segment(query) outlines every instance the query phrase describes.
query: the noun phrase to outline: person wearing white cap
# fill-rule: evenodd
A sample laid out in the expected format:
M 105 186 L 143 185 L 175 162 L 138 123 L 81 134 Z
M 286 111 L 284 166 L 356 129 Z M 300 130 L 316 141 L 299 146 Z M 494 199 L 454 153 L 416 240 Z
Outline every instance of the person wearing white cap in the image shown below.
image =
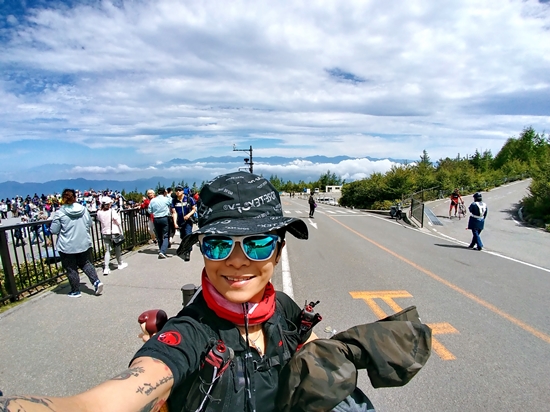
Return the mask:
M 111 257 L 110 252 L 111 248 L 114 248 L 119 270 L 121 270 L 128 266 L 128 264 L 122 261 L 121 244 L 115 245 L 112 241 L 113 235 L 117 235 L 122 233 L 122 227 L 121 218 L 118 212 L 113 208 L 111 208 L 112 200 L 108 195 L 101 198 L 101 207 L 97 214 L 97 218 L 101 225 L 101 232 L 105 247 L 105 254 L 103 276 L 110 274 L 110 269 L 109 265 Z

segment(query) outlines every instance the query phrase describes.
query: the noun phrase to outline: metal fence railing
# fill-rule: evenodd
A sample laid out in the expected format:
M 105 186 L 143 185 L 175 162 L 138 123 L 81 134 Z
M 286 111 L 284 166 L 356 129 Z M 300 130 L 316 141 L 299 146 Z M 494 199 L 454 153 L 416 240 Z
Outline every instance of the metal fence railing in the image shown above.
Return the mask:
M 423 228 L 424 214 L 424 203 L 414 198 L 411 198 L 411 200 L 410 215 L 416 219 L 419 223 L 421 228 L 422 226 Z
M 55 247 L 56 241 L 56 235 L 49 234 L 46 228 L 52 220 L 41 221 L 0 226 L 0 257 L 1 261 L 0 276 L 0 305 L 15 301 L 39 291 L 46 287 L 53 285 L 64 279 L 65 272 L 61 265 L 58 252 Z M 121 210 L 122 226 L 125 238 L 122 248 L 128 250 L 146 243 L 150 238 L 148 230 L 148 217 L 141 209 L 135 209 Z M 91 213 L 94 223 L 91 230 L 92 238 L 91 260 L 95 263 L 103 259 L 105 251 L 104 245 L 101 235 L 100 225 L 95 218 L 95 213 Z

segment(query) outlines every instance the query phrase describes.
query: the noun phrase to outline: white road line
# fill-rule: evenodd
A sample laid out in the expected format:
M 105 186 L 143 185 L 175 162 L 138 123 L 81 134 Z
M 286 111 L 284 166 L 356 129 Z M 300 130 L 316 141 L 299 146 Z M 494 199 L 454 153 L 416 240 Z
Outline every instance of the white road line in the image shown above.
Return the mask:
M 400 224 L 398 222 L 393 219 L 389 219 L 385 216 L 383 217 L 376 214 L 366 213 L 365 214 L 366 216 L 389 222 L 396 224 Z
M 524 225 L 523 223 L 517 220 L 513 217 L 511 219 L 513 220 L 516 225 L 517 226 L 525 228 L 523 229 L 538 231 L 538 229 L 529 227 Z
M 513 258 L 503 255 L 499 253 L 485 250 L 483 250 L 487 253 L 513 261 L 528 266 L 545 271 L 550 273 L 550 269 L 549 269 L 532 264 Z
M 282 276 L 283 292 L 287 294 L 291 299 L 294 299 L 293 291 L 293 287 L 288 256 L 287 249 L 288 248 L 284 247 L 281 254 Z
M 311 225 L 316 229 L 318 229 L 317 226 L 316 222 L 315 224 L 310 218 L 308 220 Z
M 366 214 L 356 215 L 344 214 L 337 214 L 335 215 L 331 215 L 331 217 L 366 217 L 370 215 Z
M 534 268 L 542 270 L 550 273 L 550 269 L 539 266 L 526 262 L 495 252 L 484 249 L 483 252 L 496 256 L 512 261 Z M 435 237 L 444 238 L 451 241 L 465 246 L 469 244 L 468 242 L 464 242 L 436 231 L 438 235 L 427 233 Z M 423 233 L 427 232 L 420 232 Z

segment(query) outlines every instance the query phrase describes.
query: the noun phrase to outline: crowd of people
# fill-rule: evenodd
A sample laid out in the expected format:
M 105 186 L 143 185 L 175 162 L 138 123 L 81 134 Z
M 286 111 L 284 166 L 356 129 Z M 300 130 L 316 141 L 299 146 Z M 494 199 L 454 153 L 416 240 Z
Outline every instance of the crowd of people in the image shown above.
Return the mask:
M 199 199 L 199 194 L 192 191 L 189 188 L 178 185 L 175 189 L 174 193 L 162 187 L 157 189 L 157 196 L 151 188 L 147 192 L 147 197 L 143 199 L 141 207 L 149 216 L 149 231 L 151 235 L 151 242 L 158 244 L 159 251 L 158 258 L 163 259 L 168 258 L 167 251 L 171 244 L 176 231 L 179 230 L 179 234 L 181 239 L 192 232 L 193 224 L 197 222 L 197 210 L 196 205 Z M 190 261 L 191 247 L 186 250 L 182 251 L 182 256 L 185 261 Z
M 152 188 L 147 191 L 140 204 L 126 200 L 120 192 L 107 190 L 102 191 L 65 189 L 61 194 L 56 193 L 48 195 L 7 198 L 0 201 L 1 218 L 7 219 L 10 211 L 13 218 L 19 218 L 21 223 L 34 222 L 44 220 L 44 224 L 38 225 L 16 227 L 13 232 L 15 247 L 27 245 L 26 238 L 30 238 L 30 244 L 39 243 L 46 247 L 52 247 L 52 234 L 57 234 L 57 250 L 71 280 L 71 270 L 77 271 L 79 267 L 87 273 L 95 288 L 98 275 L 91 274 L 88 260 L 78 260 L 78 265 L 68 261 L 67 250 L 72 250 L 71 244 L 82 242 L 90 246 L 84 250 L 78 245 L 76 253 L 88 253 L 92 244 L 90 231 L 94 216 L 99 223 L 105 252 L 103 275 L 108 275 L 111 269 L 110 264 L 112 253 L 116 257 L 117 269 L 123 269 L 128 266 L 122 259 L 122 243 L 124 235 L 120 210 L 132 208 L 140 208 L 142 213 L 149 217 L 148 226 L 151 237 L 149 243 L 159 244 L 159 260 L 169 257 L 167 250 L 171 245 L 177 230 L 182 239 L 192 232 L 193 225 L 197 220 L 196 205 L 199 194 L 188 188 L 179 185 L 174 188 L 158 188 L 156 194 Z M 69 296 L 81 297 L 75 282 Z M 191 248 L 182 252 L 184 261 L 190 261 Z M 79 225 L 79 221 L 84 221 L 85 225 Z M 64 219 L 68 215 L 72 220 Z M 79 216 L 72 216 L 73 211 Z
M 62 204 L 62 194 L 56 193 L 47 195 L 43 194 L 39 196 L 36 192 L 34 196 L 28 195 L 24 198 L 18 195 L 11 198 L 7 197 L 0 200 L 0 219 L 8 219 L 8 212 L 14 218 L 21 217 L 25 217 L 30 220 L 35 220 L 39 213 L 45 214 L 49 218 Z M 84 206 L 91 212 L 95 212 L 100 209 L 103 198 L 107 197 L 111 198 L 115 208 L 120 209 L 127 208 L 135 206 L 132 201 L 127 201 L 120 192 L 107 189 L 102 191 L 89 190 L 85 191 L 75 190 L 76 202 Z

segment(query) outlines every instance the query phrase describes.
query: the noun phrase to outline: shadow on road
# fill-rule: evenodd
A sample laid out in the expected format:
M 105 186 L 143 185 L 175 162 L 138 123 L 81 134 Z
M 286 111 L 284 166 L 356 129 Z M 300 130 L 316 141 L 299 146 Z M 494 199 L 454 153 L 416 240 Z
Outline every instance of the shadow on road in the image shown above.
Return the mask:
M 156 249 L 142 249 L 138 250 L 138 254 L 144 254 L 157 255 L 159 253 L 158 248 L 154 248 Z
M 506 209 L 502 209 L 498 212 L 504 213 L 508 215 L 508 220 L 513 220 L 511 219 L 516 218 L 519 220 L 518 212 L 521 207 L 521 204 L 517 203 L 510 205 L 510 207 Z M 523 225 L 523 222 L 519 222 L 522 223 Z
M 463 245 L 449 244 L 434 244 L 434 246 L 437 246 L 447 248 L 453 248 L 464 249 L 468 250 L 469 249 L 468 247 Z
M 53 293 L 61 295 L 66 295 L 71 291 L 70 286 L 67 280 L 65 280 L 50 291 Z M 82 281 L 80 284 L 80 290 L 83 295 L 95 295 L 95 290 L 91 287 L 89 282 Z M 100 274 L 98 270 L 98 277 Z

